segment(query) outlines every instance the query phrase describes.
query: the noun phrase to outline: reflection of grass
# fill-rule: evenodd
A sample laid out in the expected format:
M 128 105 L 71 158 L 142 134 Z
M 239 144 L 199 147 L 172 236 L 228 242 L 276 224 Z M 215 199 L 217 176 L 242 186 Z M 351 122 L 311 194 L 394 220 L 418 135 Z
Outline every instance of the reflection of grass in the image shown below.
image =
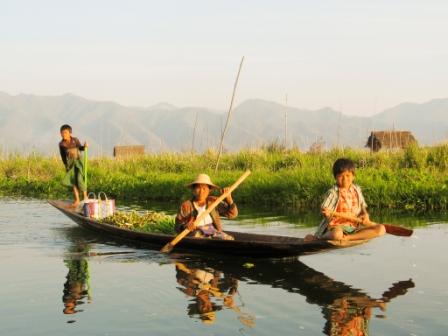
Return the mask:
M 153 154 L 126 160 L 116 160 L 112 158 L 92 159 L 89 164 L 89 189 L 96 191 L 104 191 L 110 196 L 119 200 L 119 204 L 125 201 L 148 201 L 149 205 L 154 201 L 169 201 L 177 205 L 181 199 L 189 198 L 189 192 L 184 186 L 202 171 L 210 174 L 215 183 L 224 186 L 229 185 L 239 177 L 245 169 L 251 169 L 254 173 L 235 191 L 235 198 L 240 203 L 252 204 L 259 210 L 264 208 L 281 207 L 288 209 L 316 210 L 320 204 L 322 195 L 334 182 L 331 172 L 331 166 L 338 157 L 348 157 L 354 160 L 358 166 L 357 175 L 357 183 L 362 186 L 365 196 L 370 207 L 412 211 L 417 210 L 446 209 L 448 202 L 448 145 L 424 148 L 412 147 L 404 151 L 384 152 L 373 154 L 360 150 L 331 151 L 323 153 L 302 153 L 296 150 L 285 151 L 280 148 L 268 148 L 257 150 L 244 150 L 237 153 L 224 154 L 221 161 L 219 174 L 212 173 L 217 154 L 211 151 L 202 154 L 180 153 Z M 0 160 L 0 192 L 5 195 L 37 196 L 62 198 L 71 196 L 69 191 L 60 184 L 64 172 L 59 157 L 47 158 L 35 155 L 25 156 L 13 156 Z
M 386 223 L 396 225 L 400 225 L 408 227 L 422 227 L 438 223 L 448 223 L 448 212 L 444 211 L 440 212 L 441 211 L 433 212 L 435 211 L 417 212 L 408 212 L 386 211 L 372 211 L 371 216 L 372 220 L 379 223 Z

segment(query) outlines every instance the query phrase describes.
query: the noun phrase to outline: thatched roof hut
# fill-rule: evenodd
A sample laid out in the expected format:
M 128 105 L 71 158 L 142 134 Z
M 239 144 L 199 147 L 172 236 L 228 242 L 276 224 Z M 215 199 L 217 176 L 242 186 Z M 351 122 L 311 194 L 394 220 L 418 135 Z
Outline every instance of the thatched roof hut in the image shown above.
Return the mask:
M 130 157 L 134 156 L 143 155 L 145 152 L 145 146 L 143 145 L 133 145 L 131 146 L 115 146 L 114 149 L 113 153 L 114 157 Z
M 407 147 L 412 144 L 417 144 L 417 141 L 410 131 L 372 131 L 367 141 L 366 147 L 370 148 L 373 151 L 378 152 L 381 148 L 388 149 L 402 149 Z

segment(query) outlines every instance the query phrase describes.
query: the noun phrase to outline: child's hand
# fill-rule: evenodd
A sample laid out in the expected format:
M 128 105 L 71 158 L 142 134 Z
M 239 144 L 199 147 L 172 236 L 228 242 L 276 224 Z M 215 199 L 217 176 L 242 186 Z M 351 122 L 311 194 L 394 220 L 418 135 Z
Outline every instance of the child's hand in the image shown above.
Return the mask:
M 229 194 L 226 198 L 226 202 L 229 204 L 233 204 L 233 199 L 231 194 Z M 229 189 L 230 188 L 226 187 L 222 189 L 222 193 L 224 193 L 228 191 Z
M 196 227 L 195 227 L 194 223 L 194 219 L 192 217 L 189 222 L 186 224 L 186 228 L 190 231 L 194 231 Z
M 86 141 L 84 144 L 85 149 L 86 148 L 88 148 L 88 143 Z
M 326 208 L 322 208 L 322 213 L 325 217 L 330 218 L 332 215 L 332 211 L 330 209 Z
M 360 218 L 361 218 L 363 222 L 361 223 L 366 226 L 372 225 L 371 224 L 370 218 L 368 213 L 365 213 L 360 216 Z

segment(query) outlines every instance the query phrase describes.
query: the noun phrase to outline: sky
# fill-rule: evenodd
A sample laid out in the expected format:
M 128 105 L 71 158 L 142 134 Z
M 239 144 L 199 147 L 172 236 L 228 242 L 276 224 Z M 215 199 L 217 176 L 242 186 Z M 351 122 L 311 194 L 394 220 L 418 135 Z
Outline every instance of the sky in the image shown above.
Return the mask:
M 251 98 L 263 99 L 301 108 L 314 109 L 330 107 L 351 115 L 368 116 L 404 102 L 423 102 L 436 98 L 448 98 L 448 1 L 380 0 L 274 0 L 208 0 L 120 1 L 0 0 L 0 91 L 13 94 L 57 95 L 71 93 L 90 99 L 111 101 L 130 106 L 150 106 L 164 101 L 180 107 L 200 106 L 221 110 L 228 109 L 237 71 L 241 58 L 245 57 L 236 95 L 235 104 Z

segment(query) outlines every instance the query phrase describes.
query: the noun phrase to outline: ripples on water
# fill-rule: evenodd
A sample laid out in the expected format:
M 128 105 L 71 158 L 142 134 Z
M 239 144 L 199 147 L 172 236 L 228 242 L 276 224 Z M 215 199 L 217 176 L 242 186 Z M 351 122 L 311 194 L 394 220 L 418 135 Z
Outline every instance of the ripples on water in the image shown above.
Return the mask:
M 0 204 L 0 258 L 2 269 L 0 285 L 3 304 L 0 309 L 2 335 L 45 335 L 74 334 L 116 335 L 177 334 L 250 335 L 295 334 L 312 335 L 319 334 L 344 335 L 355 331 L 360 334 L 409 335 L 444 335 L 447 325 L 445 319 L 448 309 L 446 240 L 448 236 L 447 225 L 441 223 L 418 229 L 412 238 L 385 237 L 354 248 L 311 256 L 281 260 L 259 260 L 179 254 L 165 255 L 158 252 L 119 245 L 112 240 L 81 229 L 55 209 L 40 201 L 26 200 L 2 200 Z M 295 235 L 300 236 L 310 231 L 288 223 L 284 218 L 271 216 L 256 225 L 245 217 L 243 224 L 236 222 L 226 223 L 233 229 Z

